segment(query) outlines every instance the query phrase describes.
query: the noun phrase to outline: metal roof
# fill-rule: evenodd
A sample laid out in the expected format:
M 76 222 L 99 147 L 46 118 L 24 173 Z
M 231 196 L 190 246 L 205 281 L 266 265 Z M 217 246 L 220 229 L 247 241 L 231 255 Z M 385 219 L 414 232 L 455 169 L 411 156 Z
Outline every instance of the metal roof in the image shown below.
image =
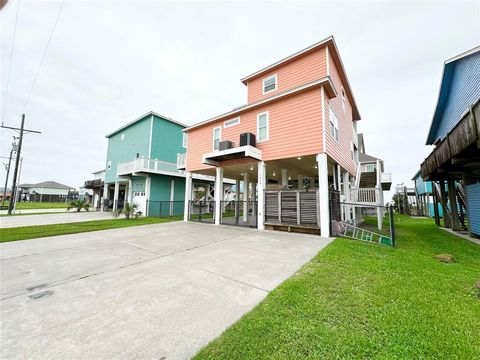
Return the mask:
M 352 103 L 353 114 L 354 120 L 360 120 L 361 118 L 348 78 L 333 35 L 330 36 L 315 43 L 282 59 L 251 74 L 241 79 L 242 83 L 246 84 L 248 80 L 250 80 L 262 74 L 298 57 L 313 51 L 322 46 L 328 46 L 332 51 L 333 58 L 339 66 L 339 73 L 345 84 L 345 89 Z
M 72 189 L 74 188 L 54 181 L 45 181 L 40 183 L 32 184 L 22 184 L 18 186 L 21 188 L 42 188 L 59 189 L 63 189 L 67 190 Z
M 434 112 L 426 142 L 426 145 L 432 145 L 438 140 L 434 138 L 438 129 L 442 112 L 443 112 L 449 96 L 451 83 L 455 70 L 455 63 L 460 60 L 465 58 L 480 51 L 480 45 L 465 52 L 453 57 L 449 59 L 444 62 L 438 96 L 437 101 Z
M 126 128 L 144 119 L 149 116 L 153 115 L 160 118 L 171 122 L 181 126 L 185 128 L 187 127 L 187 125 L 177 121 L 165 116 L 152 111 L 150 111 L 135 120 L 134 120 L 107 134 L 105 137 L 108 138 Z

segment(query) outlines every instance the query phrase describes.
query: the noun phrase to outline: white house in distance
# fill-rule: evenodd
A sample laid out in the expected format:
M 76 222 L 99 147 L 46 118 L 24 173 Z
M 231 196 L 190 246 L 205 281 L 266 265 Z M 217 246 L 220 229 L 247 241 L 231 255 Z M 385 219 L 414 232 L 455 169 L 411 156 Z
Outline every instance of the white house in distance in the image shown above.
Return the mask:
M 53 181 L 45 181 L 40 183 L 32 184 L 23 184 L 19 185 L 19 189 L 21 193 L 19 197 L 20 201 L 41 202 L 64 202 L 68 200 L 69 195 L 73 195 L 76 191 L 75 188 Z

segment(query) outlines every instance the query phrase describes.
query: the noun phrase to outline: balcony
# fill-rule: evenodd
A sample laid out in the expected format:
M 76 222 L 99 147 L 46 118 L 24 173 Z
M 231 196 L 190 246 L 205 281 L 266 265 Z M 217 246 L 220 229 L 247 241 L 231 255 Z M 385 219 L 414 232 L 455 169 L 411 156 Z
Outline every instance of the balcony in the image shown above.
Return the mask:
M 207 154 L 203 154 L 203 163 L 209 165 L 218 166 L 220 162 L 228 160 L 243 158 L 250 158 L 261 161 L 262 159 L 262 151 L 253 146 L 249 145 L 244 146 L 236 147 L 223 150 L 217 150 Z
M 132 161 L 117 164 L 117 176 L 129 176 L 141 173 L 150 173 L 167 175 L 174 176 L 185 176 L 184 172 L 177 168 L 177 164 L 154 159 L 143 158 L 139 158 Z
M 382 173 L 381 176 L 381 182 L 382 190 L 386 191 L 390 190 L 392 182 L 392 178 L 391 173 Z
M 358 188 L 352 187 L 349 193 L 350 197 L 347 201 L 348 203 L 366 206 L 373 205 L 381 205 L 381 201 L 380 190 L 377 188 Z

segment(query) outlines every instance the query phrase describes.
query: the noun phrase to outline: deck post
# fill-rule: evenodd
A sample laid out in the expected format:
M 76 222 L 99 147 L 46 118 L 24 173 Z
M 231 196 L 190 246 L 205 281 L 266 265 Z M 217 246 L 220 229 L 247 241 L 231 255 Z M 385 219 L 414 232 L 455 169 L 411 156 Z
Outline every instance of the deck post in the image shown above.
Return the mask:
M 215 194 L 214 192 L 215 200 L 215 225 L 220 225 L 221 221 L 222 206 L 223 194 L 223 168 L 221 167 L 216 167 L 215 188 Z
M 350 202 L 350 201 L 349 174 L 346 170 L 343 174 L 343 192 L 346 204 Z M 351 220 L 350 206 L 346 205 L 346 206 L 342 208 L 343 217 L 344 221 L 348 221 Z
M 235 187 L 236 185 L 235 192 L 235 222 L 238 226 L 239 215 L 240 193 L 240 181 L 241 180 L 237 179 L 236 180 Z
M 246 172 L 244 173 L 243 188 L 243 221 L 246 222 L 248 221 L 248 204 L 249 192 L 248 173 Z
M 320 218 L 320 228 L 321 236 L 326 237 L 330 237 L 330 217 L 329 200 L 328 177 L 328 165 L 327 156 L 325 153 L 317 154 L 318 171 L 319 187 L 319 205 L 318 203 Z
M 457 200 L 456 199 L 456 187 L 455 180 L 452 176 L 448 180 L 448 196 L 450 205 L 451 217 L 451 228 L 454 230 L 460 230 L 459 217 Z
M 445 189 L 445 183 L 444 179 L 439 181 L 440 186 L 441 202 L 444 221 L 444 227 L 446 228 L 450 227 L 450 215 L 449 211 L 447 207 L 447 197 Z
M 133 193 L 132 191 L 133 183 L 132 185 L 132 181 L 133 180 L 129 179 L 128 184 L 128 202 L 131 204 L 133 204 L 132 193 Z
M 265 229 L 264 221 L 265 217 L 265 208 L 264 204 L 265 200 L 266 176 L 266 167 L 265 162 L 261 161 L 258 164 L 258 188 L 257 195 L 258 199 L 257 220 L 257 226 L 260 231 Z
M 281 185 L 286 187 L 288 186 L 288 182 L 287 169 L 281 169 Z
M 113 205 L 113 209 L 114 213 L 118 208 L 118 204 L 119 190 L 119 183 L 117 180 L 115 183 Z
M 104 183 L 103 194 L 103 195 L 100 200 L 101 202 L 101 210 L 104 211 L 105 211 L 104 206 L 104 202 L 105 200 L 109 200 L 109 191 L 108 187 L 109 187 L 108 183 Z
M 184 220 L 185 222 L 189 221 L 190 203 L 192 199 L 192 173 L 188 171 L 184 174 L 186 175 L 185 186 L 185 191 L 184 212 Z

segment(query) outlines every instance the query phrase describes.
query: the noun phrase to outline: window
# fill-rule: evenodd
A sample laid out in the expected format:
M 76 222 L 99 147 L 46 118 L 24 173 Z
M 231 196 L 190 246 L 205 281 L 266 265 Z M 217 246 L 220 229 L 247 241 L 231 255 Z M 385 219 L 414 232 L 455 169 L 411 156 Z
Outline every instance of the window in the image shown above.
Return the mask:
M 113 162 L 109 161 L 107 163 L 107 170 L 110 170 L 111 168 L 112 163 Z
M 335 139 L 337 141 L 339 140 L 338 121 L 338 119 L 332 107 L 330 106 L 329 110 L 330 132 L 331 137 Z
M 125 138 L 125 134 L 123 132 L 121 135 L 121 140 L 122 142 Z
M 346 102 L 345 91 L 342 87 L 341 94 L 342 92 L 342 106 L 344 113 L 346 110 Z
M 240 117 L 238 117 L 233 119 L 225 121 L 223 127 L 226 128 L 234 126 L 240 124 Z
M 277 89 L 277 74 L 276 74 L 264 79 L 263 80 L 263 93 L 264 95 Z
M 187 148 L 188 138 L 188 133 L 184 132 L 183 131 L 182 146 L 185 148 Z
M 258 142 L 267 141 L 269 138 L 269 112 L 265 112 L 257 115 L 257 140 Z
M 213 148 L 214 150 L 218 150 L 219 149 L 219 145 L 221 140 L 221 127 L 217 127 L 213 129 Z

